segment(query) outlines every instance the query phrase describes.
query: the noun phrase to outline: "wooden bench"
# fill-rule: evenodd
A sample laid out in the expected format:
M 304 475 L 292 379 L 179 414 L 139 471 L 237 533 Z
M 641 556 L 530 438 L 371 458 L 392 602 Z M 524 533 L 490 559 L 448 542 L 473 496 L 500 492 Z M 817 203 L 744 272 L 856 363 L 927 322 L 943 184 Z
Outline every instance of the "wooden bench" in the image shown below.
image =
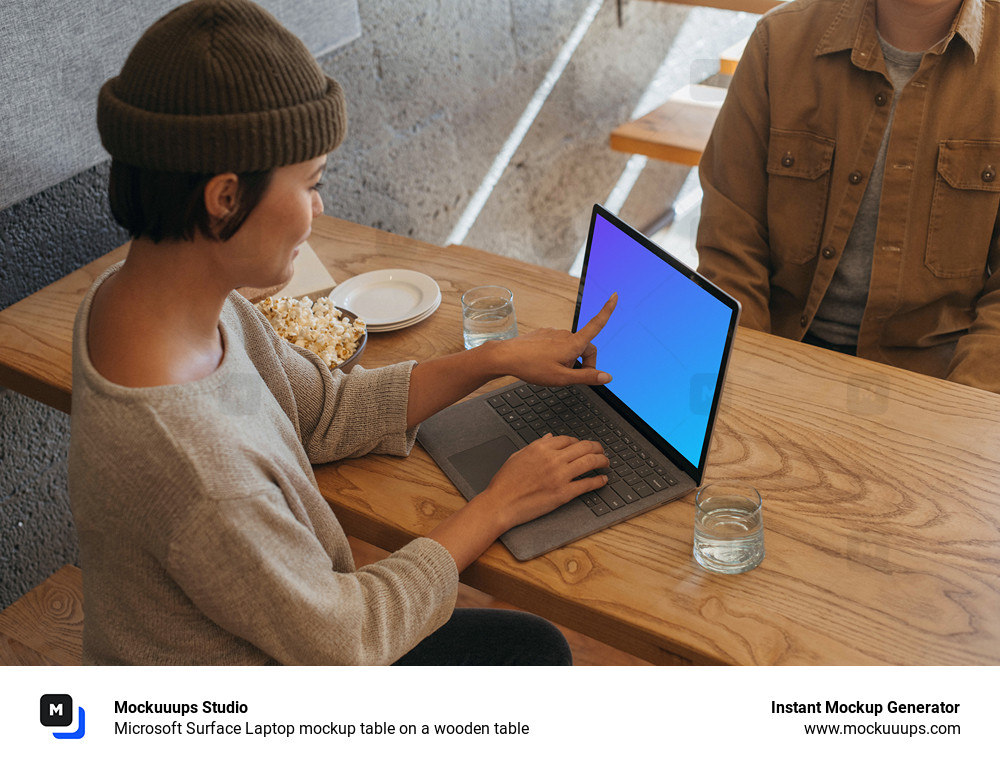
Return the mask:
M 0 666 L 80 665 L 82 656 L 83 604 L 82 593 L 82 572 L 78 567 L 68 564 L 0 613 Z M 565 628 L 561 628 L 572 647 L 575 665 L 645 665 L 649 663 Z M 507 604 L 460 584 L 457 607 L 512 608 Z M 378 560 L 388 554 L 351 537 L 349 541 L 358 567 Z
M 763 14 L 775 7 L 783 4 L 790 0 L 659 0 L 676 4 L 697 6 L 757 14 Z
M 686 85 L 670 97 L 664 104 L 638 119 L 626 123 L 611 131 L 610 146 L 614 150 L 632 154 L 640 154 L 652 158 L 694 167 L 698 164 L 725 96 L 726 88 L 704 85 Z
M 74 565 L 66 565 L 5 609 L 0 612 L 0 665 L 80 665 L 82 657 L 83 610 L 82 571 Z

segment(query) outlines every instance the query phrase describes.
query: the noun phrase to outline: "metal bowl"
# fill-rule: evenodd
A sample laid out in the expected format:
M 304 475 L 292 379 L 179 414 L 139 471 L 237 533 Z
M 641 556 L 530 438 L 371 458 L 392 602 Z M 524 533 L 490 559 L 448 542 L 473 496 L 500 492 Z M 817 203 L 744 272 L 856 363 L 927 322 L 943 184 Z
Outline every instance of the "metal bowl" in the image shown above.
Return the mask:
M 368 336 L 367 328 L 359 341 L 357 348 L 351 356 L 331 369 L 343 371 L 345 373 L 349 372 L 357 363 L 360 359 L 365 349 Z M 338 306 L 336 307 L 346 319 L 347 317 L 352 323 L 358 319 L 358 315 L 353 312 Z

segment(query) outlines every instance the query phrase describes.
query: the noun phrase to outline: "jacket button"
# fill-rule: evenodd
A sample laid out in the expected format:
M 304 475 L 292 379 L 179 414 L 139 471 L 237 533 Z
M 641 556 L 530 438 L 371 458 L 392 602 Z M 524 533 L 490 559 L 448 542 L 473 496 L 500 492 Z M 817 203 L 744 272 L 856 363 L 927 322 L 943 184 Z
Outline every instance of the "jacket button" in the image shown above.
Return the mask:
M 875 97 L 875 104 L 880 107 L 885 105 L 888 101 L 888 96 L 883 92 L 879 92 Z
M 790 168 L 794 165 L 795 159 L 791 152 L 786 152 L 786 154 L 782 157 L 781 162 L 782 166 L 786 168 Z
M 801 327 L 806 327 L 808 323 L 808 319 L 806 315 L 802 315 L 800 318 L 799 322 Z
M 988 183 L 992 183 L 996 178 L 996 171 L 993 166 L 987 166 L 982 172 L 981 177 L 984 182 Z
M 821 254 L 823 258 L 827 259 L 831 259 L 836 255 L 836 251 L 831 247 L 827 246 L 822 249 Z
M 863 175 L 857 171 L 855 171 L 849 174 L 848 180 L 852 185 L 856 185 L 860 183 L 863 179 Z

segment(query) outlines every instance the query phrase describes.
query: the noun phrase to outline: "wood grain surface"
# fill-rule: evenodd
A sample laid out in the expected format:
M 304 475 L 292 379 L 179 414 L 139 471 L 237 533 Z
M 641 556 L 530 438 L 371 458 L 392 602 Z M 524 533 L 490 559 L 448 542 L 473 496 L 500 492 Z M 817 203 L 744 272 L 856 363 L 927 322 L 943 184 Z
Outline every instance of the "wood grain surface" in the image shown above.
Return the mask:
M 766 557 L 760 567 L 743 575 L 717 575 L 700 570 L 691 557 L 694 507 L 691 495 L 530 562 L 518 563 L 497 543 L 462 576 L 472 586 L 649 661 L 739 664 L 997 664 L 1000 654 L 1000 396 L 740 329 L 705 478 L 745 478 L 757 487 L 764 499 Z M 576 280 L 564 274 L 463 247 L 443 248 L 325 217 L 316 220 L 310 243 L 336 279 L 379 268 L 414 268 L 433 276 L 442 288 L 444 302 L 431 318 L 401 331 L 371 334 L 361 365 L 376 366 L 410 358 L 420 360 L 462 349 L 459 295 L 471 285 L 497 283 L 512 287 L 521 332 L 545 325 L 569 327 L 573 315 Z M 460 495 L 419 445 L 408 458 L 373 456 L 316 467 L 318 484 L 349 534 L 389 551 L 424 533 L 464 503 Z M 68 410 L 70 329 L 75 308 L 90 281 L 118 252 L 0 313 L 0 383 Z
M 674 4 L 705 7 L 756 14 L 763 14 L 775 7 L 789 0 L 656 0 L 660 2 L 670 2 Z
M 83 602 L 82 597 L 82 571 L 76 566 L 66 565 L 20 599 L 0 612 L 0 665 L 80 665 L 82 657 Z
M 530 562 L 518 563 L 498 543 L 463 576 L 465 582 L 653 662 L 674 662 L 678 656 L 698 662 L 752 664 L 980 664 L 1000 661 L 1000 396 L 740 329 L 706 478 L 743 478 L 754 484 L 765 498 L 766 559 L 755 571 L 735 577 L 704 572 L 692 561 L 693 495 Z M 345 275 L 370 268 L 416 267 L 436 277 L 444 293 L 443 305 L 431 319 L 399 333 L 370 337 L 367 361 L 385 362 L 457 351 L 461 348 L 459 296 L 464 289 L 483 282 L 498 282 L 513 288 L 520 327 L 570 326 L 575 302 L 575 279 L 463 247 L 440 250 L 393 239 L 361 230 L 350 243 L 326 241 L 319 226 L 312 244 L 332 269 Z M 318 468 L 320 487 L 351 534 L 391 549 L 426 531 L 463 504 L 462 498 L 419 446 L 408 458 L 370 457 Z

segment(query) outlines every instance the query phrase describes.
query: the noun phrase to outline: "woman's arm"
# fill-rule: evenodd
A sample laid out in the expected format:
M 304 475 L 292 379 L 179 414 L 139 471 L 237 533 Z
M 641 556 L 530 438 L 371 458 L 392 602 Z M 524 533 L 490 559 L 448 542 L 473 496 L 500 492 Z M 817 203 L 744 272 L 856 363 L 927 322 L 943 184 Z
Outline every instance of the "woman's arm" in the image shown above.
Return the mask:
M 599 385 L 611 381 L 611 375 L 596 369 L 596 348 L 592 342 L 608 321 L 617 303 L 616 293 L 607 302 L 600 312 L 576 333 L 563 330 L 543 329 L 506 341 L 490 341 L 476 348 L 418 364 L 411 373 L 406 425 L 411 428 L 440 410 L 458 401 L 490 380 L 507 375 L 513 375 L 527 382 L 545 385 L 565 385 L 574 384 Z M 583 367 L 574 370 L 574 362 L 582 357 Z
M 538 517 L 586 492 L 598 489 L 606 484 L 607 478 L 603 474 L 579 479 L 582 474 L 609 466 L 609 461 L 600 444 L 571 437 L 545 435 L 509 457 L 487 488 L 466 505 L 435 528 L 428 536 L 443 545 L 452 556 L 460 572 L 475 560 L 499 537 L 510 528 Z
M 600 444 L 564 436 L 545 435 L 511 456 L 484 491 L 427 535 L 443 545 L 453 557 L 459 572 L 473 562 L 501 535 L 514 526 L 535 519 L 579 495 L 606 485 L 605 475 L 580 477 L 610 464 Z M 411 427 L 496 377 L 512 374 L 526 381 L 546 385 L 588 384 L 595 385 L 610 382 L 610 374 L 596 370 L 596 348 L 592 341 L 607 322 L 616 305 L 618 295 L 613 295 L 595 317 L 576 333 L 544 329 L 508 341 L 487 343 L 471 350 L 417 365 L 411 375 L 407 425 Z M 582 359 L 583 367 L 574 370 L 576 359 Z

